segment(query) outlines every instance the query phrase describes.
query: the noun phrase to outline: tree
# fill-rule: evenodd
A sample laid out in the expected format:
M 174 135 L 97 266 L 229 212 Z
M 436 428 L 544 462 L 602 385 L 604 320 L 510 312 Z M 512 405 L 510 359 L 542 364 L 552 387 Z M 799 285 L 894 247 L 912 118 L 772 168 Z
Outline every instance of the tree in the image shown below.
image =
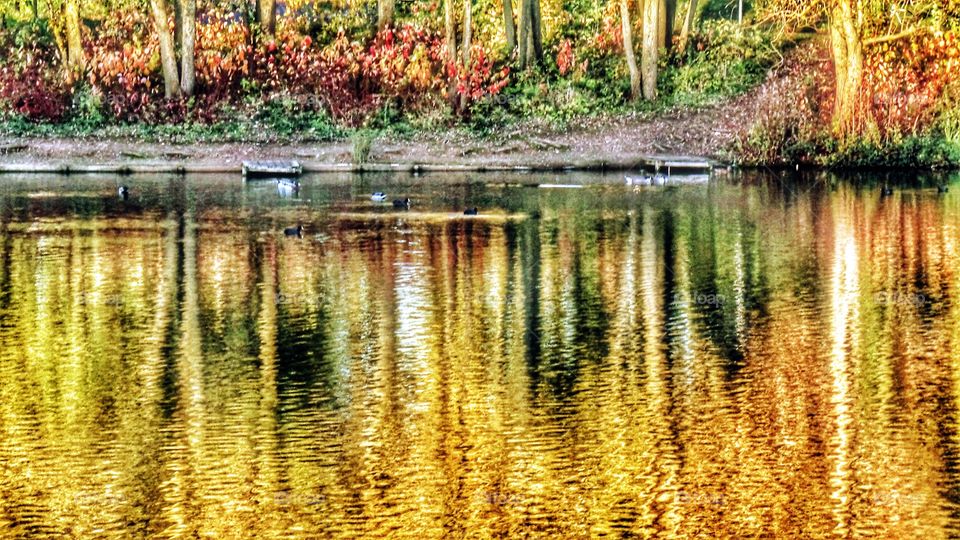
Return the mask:
M 686 50 L 687 45 L 690 33 L 695 30 L 696 24 L 696 20 L 698 16 L 698 0 L 689 0 L 688 4 L 688 8 L 681 31 L 679 39 L 678 48 L 681 52 Z
M 472 39 L 472 0 L 464 0 L 464 27 L 462 49 L 462 68 L 465 73 L 470 73 L 470 51 Z M 460 109 L 463 110 L 467 108 L 469 97 L 469 92 L 465 92 L 460 97 Z
M 524 69 L 530 65 L 539 64 L 543 61 L 543 51 L 541 27 L 540 0 L 520 0 L 521 4 L 519 50 L 520 68 Z
M 63 7 L 63 14 L 66 37 L 67 55 L 67 62 L 68 70 L 72 72 L 81 70 L 85 67 L 86 60 L 82 45 L 82 40 L 80 24 L 79 6 L 77 0 L 65 0 Z
M 444 0 L 444 28 L 445 34 L 446 64 L 448 69 L 452 69 L 456 65 L 457 55 L 457 47 L 454 8 L 452 4 L 453 0 Z M 458 102 L 457 95 L 457 81 L 455 77 L 451 77 L 448 86 L 448 98 L 452 106 L 455 108 Z
M 507 50 L 511 56 L 517 47 L 516 31 L 513 11 L 512 0 L 503 0 L 503 11 L 505 31 L 507 46 Z
M 643 43 L 641 61 L 642 89 L 644 98 L 648 100 L 655 100 L 657 96 L 657 85 L 659 54 L 659 49 L 661 42 L 661 14 L 663 10 L 664 0 L 645 0 L 643 12 Z
M 151 10 L 159 41 L 162 71 L 164 80 L 164 94 L 167 99 L 178 97 L 181 95 L 179 76 L 173 36 L 170 29 L 169 20 L 169 11 L 165 0 L 150 0 Z
M 628 0 L 620 0 L 620 6 L 621 24 L 624 50 L 630 78 L 631 96 L 631 100 L 636 101 L 641 97 L 641 75 L 637 64 L 632 33 L 632 21 L 630 15 Z
M 378 0 L 377 4 L 378 8 L 378 21 L 377 23 L 378 31 L 382 31 L 386 27 L 393 25 L 395 6 L 395 0 Z
M 196 74 L 195 65 L 196 19 L 196 0 L 179 0 L 181 7 L 181 25 L 180 29 L 181 41 L 180 51 L 181 59 L 181 74 L 180 87 L 183 94 L 187 96 L 193 95 L 195 87 Z
M 870 2 L 859 0 L 826 0 L 814 3 L 791 0 L 767 0 L 758 7 L 768 14 L 768 19 L 779 19 L 780 26 L 787 28 L 816 24 L 825 17 L 829 32 L 835 79 L 835 105 L 833 113 L 834 135 L 841 139 L 873 129 L 875 125 L 866 108 L 872 97 L 869 89 L 864 86 L 866 52 L 871 46 L 908 37 L 917 31 L 920 21 L 930 20 L 928 13 L 947 4 L 942 0 L 903 2 L 892 0 L 877 0 Z M 897 13 L 896 17 L 890 17 L 889 13 Z
M 257 21 L 260 26 L 260 30 L 263 34 L 271 37 L 275 35 L 276 25 L 276 18 L 275 13 L 276 9 L 275 0 L 257 0 Z
M 672 40 L 675 30 L 675 23 L 678 4 L 678 0 L 665 0 L 664 8 L 665 24 L 663 41 L 665 47 L 670 48 L 672 45 Z

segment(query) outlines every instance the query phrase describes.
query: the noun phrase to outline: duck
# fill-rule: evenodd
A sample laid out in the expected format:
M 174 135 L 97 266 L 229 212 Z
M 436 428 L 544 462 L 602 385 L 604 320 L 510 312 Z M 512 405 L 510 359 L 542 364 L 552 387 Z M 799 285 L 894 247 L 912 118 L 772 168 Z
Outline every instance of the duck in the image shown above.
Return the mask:
M 462 213 L 465 215 L 474 215 L 472 216 L 478 215 L 478 208 L 476 207 L 470 207 L 472 208 L 468 208 Z
M 645 175 L 638 176 L 624 175 L 625 185 L 650 185 L 652 182 L 652 177 Z
M 284 236 L 291 236 L 302 237 L 303 230 L 303 226 L 299 224 L 295 227 L 292 227 L 284 229 Z
M 126 200 L 128 199 L 129 194 L 129 190 L 128 186 L 124 185 L 120 185 L 118 189 L 118 195 L 121 199 Z
M 388 199 L 386 193 L 382 192 L 375 192 L 370 197 L 371 201 L 376 202 L 384 202 Z
M 400 209 L 409 209 L 411 202 L 409 198 L 402 199 L 397 199 L 393 201 L 393 207 Z
M 893 194 L 893 189 L 888 185 L 884 185 L 881 189 L 881 196 L 883 197 L 892 196 Z
M 278 194 L 282 197 L 289 198 L 299 196 L 300 183 L 296 181 L 282 180 L 278 180 L 277 186 Z
M 625 176 L 625 185 L 646 186 L 655 186 L 664 185 L 667 180 L 667 176 L 659 173 L 653 176 L 644 175 L 638 176 Z

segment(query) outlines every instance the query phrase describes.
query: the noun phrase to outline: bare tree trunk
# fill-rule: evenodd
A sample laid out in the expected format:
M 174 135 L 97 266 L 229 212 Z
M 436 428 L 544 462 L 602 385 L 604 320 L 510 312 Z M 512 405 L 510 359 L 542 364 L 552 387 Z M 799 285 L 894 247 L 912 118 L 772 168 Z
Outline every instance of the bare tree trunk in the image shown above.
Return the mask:
M 530 26 L 529 22 L 530 16 L 530 5 L 528 0 L 520 0 L 520 7 L 521 11 L 519 21 L 520 34 L 518 48 L 518 57 L 521 70 L 526 68 L 528 60 L 528 52 L 530 49 Z
M 512 55 L 517 47 L 516 31 L 512 4 L 512 0 L 503 0 L 503 10 L 506 38 L 508 52 Z
M 452 4 L 453 0 L 444 0 L 445 22 L 446 60 L 448 69 L 456 65 L 457 57 L 457 47 L 454 8 Z M 456 77 L 452 77 L 449 82 L 448 91 L 448 98 L 452 106 L 456 107 L 457 101 L 457 81 Z
M 470 73 L 470 50 L 472 39 L 472 0 L 464 0 L 464 29 L 462 47 L 462 62 L 464 73 Z M 470 97 L 468 88 L 460 97 L 460 109 L 465 111 Z
M 835 41 L 832 46 L 837 74 L 837 100 L 834 116 L 834 130 L 842 138 L 858 132 L 858 120 L 861 105 L 861 94 L 863 86 L 864 69 L 863 46 L 859 20 L 859 13 L 855 13 L 847 0 L 841 0 L 833 15 L 837 21 L 831 24 L 831 38 Z M 843 45 L 838 45 L 836 41 L 841 41 Z
M 675 31 L 675 27 L 678 4 L 678 0 L 665 0 L 665 28 L 664 47 L 671 48 L 673 44 L 673 36 Z
M 640 99 L 641 95 L 641 77 L 639 69 L 637 65 L 632 32 L 632 23 L 629 10 L 628 0 L 620 0 L 620 9 L 622 33 L 625 56 L 629 72 L 631 92 L 631 101 L 636 101 Z
M 643 12 L 643 42 L 641 62 L 643 96 L 648 100 L 655 100 L 657 96 L 657 85 L 660 35 L 660 11 L 662 0 L 645 0 Z
M 81 70 L 85 67 L 86 59 L 82 45 L 82 41 L 79 12 L 79 6 L 76 0 L 67 0 L 64 5 L 64 21 L 66 37 L 67 61 L 67 65 L 70 71 Z
M 169 26 L 169 13 L 165 0 L 150 0 L 151 7 L 155 26 L 158 34 L 163 75 L 164 79 L 165 97 L 169 98 L 180 97 L 180 86 L 173 38 Z
M 181 79 L 180 86 L 184 95 L 190 96 L 194 93 L 196 77 L 195 66 L 196 20 L 196 0 L 180 0 L 182 8 L 182 26 L 181 33 L 182 41 L 180 50 L 181 52 Z
M 393 25 L 395 8 L 395 0 L 378 0 L 378 31 L 382 31 L 386 27 Z
M 269 36 L 274 36 L 276 27 L 275 4 L 275 0 L 257 0 L 258 13 L 258 23 L 260 24 L 261 32 Z
M 183 23 L 183 0 L 172 0 L 173 4 L 174 18 L 174 46 L 178 59 L 182 48 L 183 38 L 183 31 L 182 27 Z
M 690 33 L 695 30 L 696 21 L 698 12 L 698 0 L 689 0 L 688 10 L 682 27 L 678 46 L 680 51 L 685 51 L 688 43 Z
M 544 57 L 541 26 L 542 22 L 540 0 L 528 0 L 531 6 L 530 9 L 530 37 L 531 35 L 535 60 L 537 64 L 542 64 Z

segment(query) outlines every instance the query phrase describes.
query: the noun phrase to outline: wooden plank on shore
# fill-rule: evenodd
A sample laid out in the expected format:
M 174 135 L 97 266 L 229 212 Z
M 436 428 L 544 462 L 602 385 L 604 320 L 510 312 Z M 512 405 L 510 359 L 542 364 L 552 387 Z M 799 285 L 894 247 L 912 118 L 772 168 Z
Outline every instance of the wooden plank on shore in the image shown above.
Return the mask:
M 244 161 L 242 164 L 242 173 L 244 178 L 261 177 L 288 177 L 299 176 L 303 173 L 303 168 L 300 162 L 296 160 L 263 160 L 259 161 Z
M 23 144 L 9 144 L 5 145 L 0 145 L 0 154 L 9 154 L 21 152 L 27 149 L 27 145 Z

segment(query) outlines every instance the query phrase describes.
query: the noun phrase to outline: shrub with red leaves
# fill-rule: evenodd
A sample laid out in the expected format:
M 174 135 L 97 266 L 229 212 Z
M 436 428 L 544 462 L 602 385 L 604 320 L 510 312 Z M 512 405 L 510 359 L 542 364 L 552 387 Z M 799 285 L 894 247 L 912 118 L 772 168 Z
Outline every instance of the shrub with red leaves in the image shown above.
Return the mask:
M 70 106 L 70 92 L 63 84 L 50 77 L 49 71 L 44 66 L 34 64 L 18 70 L 8 65 L 0 69 L 0 98 L 6 110 L 16 113 L 31 121 L 46 121 L 55 122 L 63 119 Z
M 46 44 L 43 36 L 36 29 L 24 28 L 23 33 L 28 35 L 17 37 L 8 32 L 0 33 L 0 47 L 7 52 L 5 62 L 0 65 L 0 109 L 20 115 L 31 121 L 58 121 L 64 118 L 69 108 L 71 97 L 71 90 L 68 83 L 64 81 L 51 44 Z M 17 41 L 31 44 L 28 46 L 18 46 Z

